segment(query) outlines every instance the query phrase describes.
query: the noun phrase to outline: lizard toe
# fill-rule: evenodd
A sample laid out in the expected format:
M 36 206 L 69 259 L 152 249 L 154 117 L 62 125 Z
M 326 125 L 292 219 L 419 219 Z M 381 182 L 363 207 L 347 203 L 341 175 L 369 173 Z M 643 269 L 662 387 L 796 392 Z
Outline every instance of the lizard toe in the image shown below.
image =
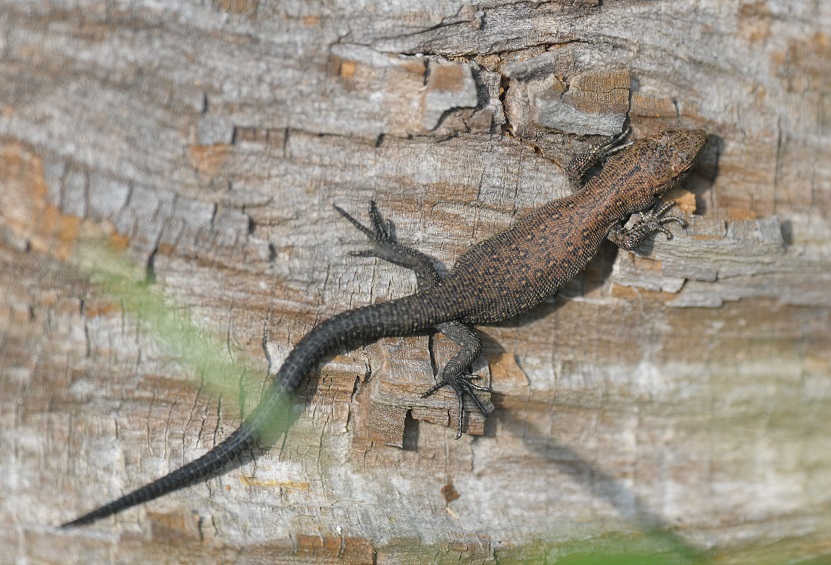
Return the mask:
M 458 401 L 458 419 L 459 423 L 457 431 L 456 439 L 460 438 L 463 432 L 464 410 L 464 398 L 467 397 L 471 399 L 478 411 L 485 415 L 493 411 L 493 407 L 484 403 L 477 395 L 475 391 L 490 392 L 489 388 L 474 383 L 471 381 L 482 378 L 478 375 L 466 374 L 459 374 L 447 376 L 422 394 L 420 398 L 425 398 L 432 395 L 443 387 L 448 386 L 453 389 Z

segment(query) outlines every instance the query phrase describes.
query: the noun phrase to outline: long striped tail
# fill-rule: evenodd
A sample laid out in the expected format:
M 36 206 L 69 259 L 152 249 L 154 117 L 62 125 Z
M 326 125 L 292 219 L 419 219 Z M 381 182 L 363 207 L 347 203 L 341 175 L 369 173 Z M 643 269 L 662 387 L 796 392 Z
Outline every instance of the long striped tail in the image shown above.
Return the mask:
M 358 346 L 367 344 L 383 337 L 409 334 L 457 317 L 451 309 L 438 305 L 436 300 L 425 300 L 423 295 L 416 294 L 385 303 L 346 311 L 318 325 L 301 340 L 288 356 L 276 376 L 269 390 L 254 411 L 234 433 L 201 457 L 162 477 L 82 516 L 59 527 L 66 528 L 85 525 L 190 485 L 213 474 L 265 435 L 286 430 L 277 430 L 281 406 L 287 406 L 300 382 L 312 372 L 321 360 L 343 346 Z

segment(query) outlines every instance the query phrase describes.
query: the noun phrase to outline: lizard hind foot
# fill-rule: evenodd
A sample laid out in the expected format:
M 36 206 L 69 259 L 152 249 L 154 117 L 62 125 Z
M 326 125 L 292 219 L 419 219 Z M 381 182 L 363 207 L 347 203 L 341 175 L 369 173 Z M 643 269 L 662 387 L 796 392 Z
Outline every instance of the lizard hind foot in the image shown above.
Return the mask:
M 411 247 L 399 243 L 393 222 L 384 218 L 374 201 L 370 201 L 370 226 L 365 225 L 337 205 L 333 206 L 337 212 L 346 219 L 369 239 L 371 248 L 349 252 L 352 256 L 365 257 L 375 257 L 412 270 L 416 273 L 419 289 L 429 288 L 436 285 L 442 278 L 435 268 L 431 258 Z
M 410 256 L 414 254 L 412 250 L 400 244 L 397 239 L 394 223 L 390 220 L 386 220 L 380 212 L 375 202 L 371 200 L 369 213 L 371 226 L 367 226 L 356 219 L 350 214 L 338 206 L 334 205 L 335 210 L 360 231 L 366 235 L 371 245 L 369 249 L 351 251 L 350 255 L 360 257 L 376 257 L 397 264 L 409 267 L 413 260 Z
M 421 398 L 429 397 L 445 386 L 449 386 L 454 392 L 458 401 L 458 426 L 456 439 L 460 438 L 463 432 L 464 410 L 464 401 L 465 395 L 474 402 L 476 409 L 484 415 L 489 414 L 494 408 L 490 405 L 485 405 L 480 398 L 476 395 L 476 391 L 486 392 L 490 392 L 490 388 L 473 383 L 473 381 L 482 377 L 470 374 L 458 374 L 447 376 L 422 394 Z
M 394 224 L 391 220 L 385 220 L 378 209 L 374 200 L 370 200 L 370 219 L 373 227 L 366 226 L 340 207 L 334 204 L 334 209 L 360 231 L 366 235 L 371 242 L 376 244 L 393 243 L 397 243 Z M 355 252 L 354 254 L 371 255 L 371 250 L 366 250 L 366 252 L 362 251 Z

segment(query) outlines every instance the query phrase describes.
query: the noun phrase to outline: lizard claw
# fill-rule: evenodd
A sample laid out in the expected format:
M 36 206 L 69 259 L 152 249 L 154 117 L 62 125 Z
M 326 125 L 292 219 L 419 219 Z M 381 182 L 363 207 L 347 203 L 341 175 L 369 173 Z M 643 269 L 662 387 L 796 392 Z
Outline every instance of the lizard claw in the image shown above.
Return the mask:
M 678 222 L 681 227 L 685 229 L 688 225 L 684 219 L 676 216 L 668 216 L 663 218 L 659 217 L 657 219 L 657 224 L 656 231 L 664 234 L 667 240 L 672 240 L 674 236 L 672 232 L 663 225 L 674 221 Z
M 370 249 L 351 251 L 349 255 L 360 257 L 376 257 L 398 263 L 403 252 L 403 247 L 398 243 L 394 223 L 390 220 L 385 220 L 377 207 L 375 201 L 370 201 L 370 217 L 371 227 L 365 225 L 356 219 L 350 214 L 338 206 L 334 205 L 336 211 L 360 231 L 366 235 L 373 247 Z
M 385 220 L 378 209 L 375 201 L 370 201 L 370 219 L 372 224 L 372 228 L 366 226 L 340 207 L 334 204 L 335 210 L 369 238 L 371 242 L 380 244 L 387 243 L 397 243 L 397 239 L 395 235 L 394 226 L 392 220 Z
M 467 396 L 473 401 L 479 411 L 485 416 L 493 410 L 492 406 L 486 407 L 480 399 L 476 396 L 475 391 L 490 392 L 489 388 L 474 383 L 471 381 L 482 378 L 477 375 L 463 374 L 446 377 L 422 394 L 420 398 L 425 398 L 432 395 L 446 385 L 452 388 L 458 400 L 459 420 L 456 439 L 460 438 L 463 432 L 464 401 L 464 397 Z
M 678 223 L 682 228 L 686 228 L 688 224 L 685 220 L 677 216 L 665 216 L 666 212 L 676 205 L 671 201 L 662 203 L 652 210 L 640 213 L 640 218 L 635 225 L 644 225 L 654 232 L 660 232 L 664 234 L 669 241 L 674 238 L 673 234 L 663 225 L 674 221 Z
M 373 257 L 376 255 L 374 250 L 370 249 L 366 249 L 364 250 L 357 250 L 349 251 L 349 255 L 356 257 Z

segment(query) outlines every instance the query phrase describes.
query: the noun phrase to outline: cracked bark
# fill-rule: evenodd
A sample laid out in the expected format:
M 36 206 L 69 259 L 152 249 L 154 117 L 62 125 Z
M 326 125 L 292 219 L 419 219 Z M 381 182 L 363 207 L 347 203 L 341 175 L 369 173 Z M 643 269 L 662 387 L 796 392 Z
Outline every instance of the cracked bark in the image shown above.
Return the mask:
M 807 559 L 830 554 L 831 454 L 827 416 L 831 397 L 829 127 L 829 8 L 812 3 L 713 1 L 492 3 L 480 6 L 386 4 L 386 9 L 359 12 L 304 3 L 217 2 L 198 7 L 180 0 L 123 11 L 114 6 L 58 9 L 48 2 L 0 2 L 0 354 L 0 469 L 0 552 L 21 561 L 171 560 L 300 559 L 395 562 L 428 558 L 496 560 L 581 551 L 574 539 L 638 539 L 653 526 L 670 528 L 676 538 L 645 538 L 651 546 L 709 548 L 716 556 L 744 561 Z M 364 242 L 332 209 L 333 202 L 362 217 L 371 197 L 396 224 L 400 238 L 449 265 L 471 244 L 508 226 L 522 212 L 569 191 L 559 164 L 629 120 L 638 136 L 666 127 L 701 127 L 713 133 L 713 144 L 677 202 L 694 219 L 671 243 L 659 238 L 638 256 L 605 248 L 584 274 L 530 316 L 485 330 L 485 354 L 474 369 L 491 379 L 497 409 L 477 435 L 453 442 L 455 405 L 451 396 L 421 405 L 416 396 L 433 381 L 427 336 L 391 340 L 336 356 L 300 391 L 289 436 L 248 455 L 229 473 L 91 528 L 59 534 L 50 527 L 198 456 L 236 428 L 240 402 L 247 413 L 259 398 L 268 375 L 313 323 L 343 309 L 412 292 L 416 281 L 395 267 L 347 255 Z M 254 368 L 229 375 L 231 392 L 202 389 L 200 376 L 110 296 L 72 267 L 76 244 L 92 231 L 125 251 L 179 314 Z M 451 350 L 438 339 L 439 361 Z

